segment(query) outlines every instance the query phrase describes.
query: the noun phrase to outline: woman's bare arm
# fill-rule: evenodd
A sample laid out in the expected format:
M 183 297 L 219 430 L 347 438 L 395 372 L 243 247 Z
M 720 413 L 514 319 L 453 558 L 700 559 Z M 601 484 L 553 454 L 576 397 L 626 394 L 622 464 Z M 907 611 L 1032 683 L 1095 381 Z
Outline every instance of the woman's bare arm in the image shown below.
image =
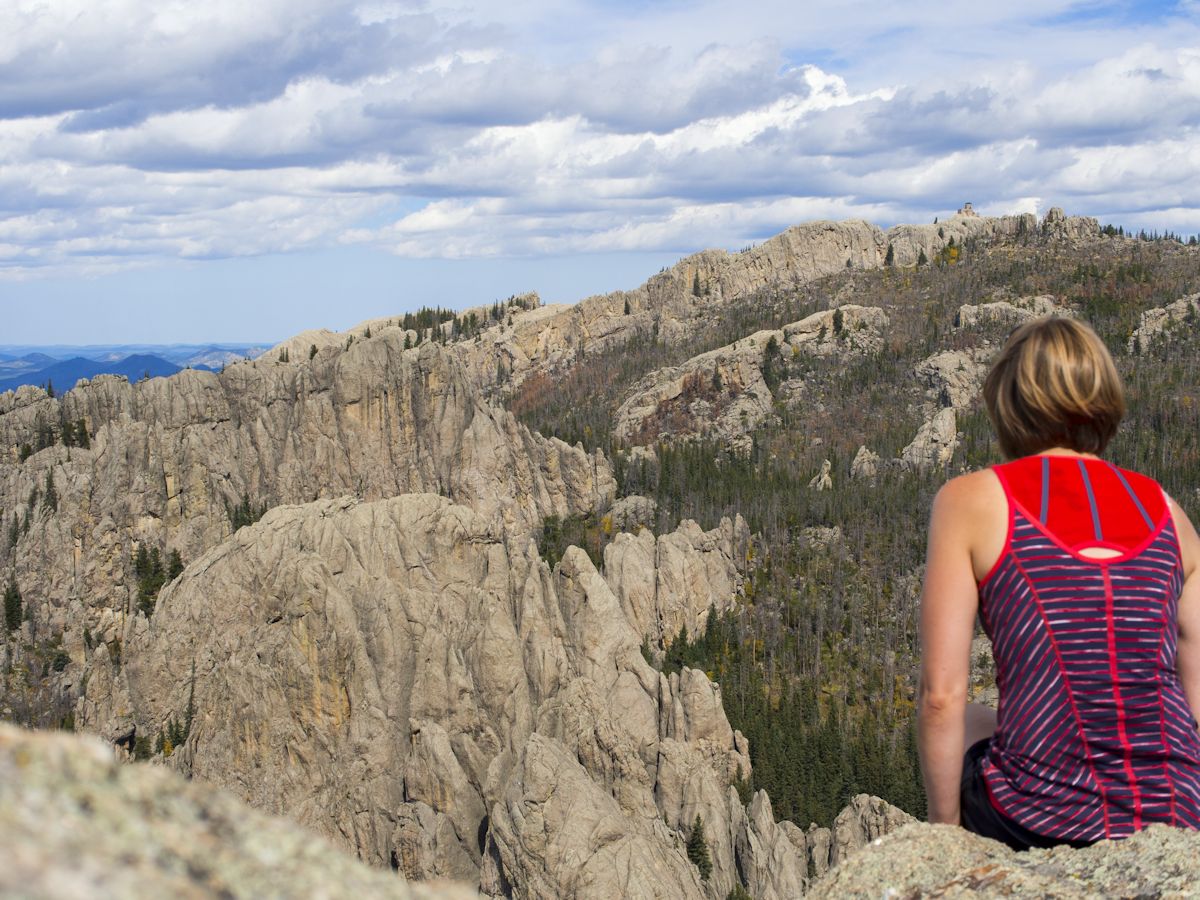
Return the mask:
M 971 543 L 978 519 L 974 514 L 979 498 L 978 479 L 982 473 L 957 479 L 942 487 L 934 503 L 930 526 L 927 565 L 921 603 L 921 669 L 918 706 L 918 740 L 930 822 L 958 824 L 960 819 L 960 785 L 962 770 L 970 651 L 978 602 Z
M 1180 542 L 1183 558 L 1185 580 L 1178 607 L 1178 643 L 1177 666 L 1194 718 L 1200 718 L 1200 563 L 1200 537 L 1182 509 L 1172 500 L 1170 504 Z

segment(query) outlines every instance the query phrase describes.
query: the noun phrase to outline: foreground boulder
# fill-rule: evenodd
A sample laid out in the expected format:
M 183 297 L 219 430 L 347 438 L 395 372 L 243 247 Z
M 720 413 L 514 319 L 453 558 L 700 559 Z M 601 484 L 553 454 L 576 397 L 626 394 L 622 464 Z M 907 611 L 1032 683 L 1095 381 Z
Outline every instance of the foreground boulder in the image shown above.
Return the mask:
M 1051 897 L 1062 898 L 1105 897 L 1193 897 L 1200 882 L 1200 837 L 1195 832 L 1155 825 L 1126 840 L 1102 842 L 1085 849 L 1058 848 L 1017 853 L 1000 843 L 980 837 L 955 826 L 913 824 L 874 841 L 854 855 L 852 864 L 837 866 L 813 886 L 809 898 L 884 897 Z
M 112 749 L 99 741 L 61 733 L 27 732 L 0 724 L 0 895 L 47 898 L 237 897 L 298 896 L 329 898 L 468 898 L 477 895 L 462 886 L 410 885 L 392 872 L 374 870 L 292 822 L 258 813 L 214 787 L 187 781 L 164 767 L 117 764 Z

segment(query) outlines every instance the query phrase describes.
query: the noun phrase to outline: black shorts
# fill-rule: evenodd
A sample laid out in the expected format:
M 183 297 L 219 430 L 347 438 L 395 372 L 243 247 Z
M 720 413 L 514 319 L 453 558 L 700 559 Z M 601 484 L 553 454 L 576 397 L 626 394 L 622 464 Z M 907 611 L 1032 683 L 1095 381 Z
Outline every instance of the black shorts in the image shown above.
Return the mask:
M 1037 834 L 1005 816 L 996 809 L 989 798 L 982 772 L 982 762 L 990 743 L 990 738 L 975 742 L 965 753 L 961 786 L 961 824 L 967 830 L 985 837 L 1000 841 L 1019 851 L 1035 848 L 1046 848 L 1064 844 L 1075 847 L 1087 846 L 1089 842 L 1066 841 Z

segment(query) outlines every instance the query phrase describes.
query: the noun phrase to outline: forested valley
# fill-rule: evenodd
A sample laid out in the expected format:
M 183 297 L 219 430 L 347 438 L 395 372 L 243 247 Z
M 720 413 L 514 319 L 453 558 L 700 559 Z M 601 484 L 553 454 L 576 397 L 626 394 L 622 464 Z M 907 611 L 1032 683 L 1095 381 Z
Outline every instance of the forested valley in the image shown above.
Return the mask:
M 777 815 L 800 824 L 827 823 L 858 791 L 875 794 L 918 816 L 924 813 L 913 727 L 917 661 L 917 615 L 927 516 L 933 496 L 945 479 L 1001 460 L 979 397 L 957 415 L 958 445 L 946 469 L 920 472 L 895 460 L 921 424 L 924 387 L 913 372 L 918 363 L 939 351 L 980 349 L 985 356 L 1000 347 L 1012 324 L 961 325 L 961 306 L 1051 294 L 1058 307 L 1091 323 L 1113 351 L 1126 384 L 1130 412 L 1108 455 L 1117 464 L 1154 475 L 1193 516 L 1200 496 L 1200 345 L 1194 308 L 1147 347 L 1132 336 L 1144 311 L 1171 303 L 1196 290 L 1200 252 L 1174 239 L 1136 239 L 1114 236 L 1076 248 L 1027 241 L 963 247 L 924 266 L 847 272 L 804 285 L 779 285 L 715 309 L 702 330 L 687 344 L 666 344 L 653 331 L 584 357 L 557 377 L 534 376 L 510 397 L 510 406 L 533 430 L 604 451 L 614 462 L 622 494 L 653 498 L 657 515 L 644 525 L 663 535 L 688 517 L 711 529 L 725 516 L 742 515 L 754 535 L 743 594 L 734 612 L 710 618 L 706 632 L 643 648 L 647 657 L 668 672 L 684 665 L 704 670 L 720 684 L 729 721 L 750 739 L 753 771 L 739 789 L 769 791 Z M 649 441 L 651 451 L 622 443 L 612 427 L 618 405 L 642 376 L 764 329 L 775 329 L 817 311 L 847 304 L 883 307 L 890 321 L 883 347 L 869 356 L 785 354 L 763 360 L 768 381 L 791 385 L 784 400 L 777 390 L 773 419 L 752 431 L 749 449 L 731 450 L 719 440 Z M 546 522 L 542 544 L 551 564 L 569 543 L 584 547 L 599 566 L 614 527 L 604 516 Z M 874 478 L 850 478 L 851 461 L 864 445 L 883 460 Z M 828 459 L 833 488 L 819 491 L 808 485 Z M 976 675 L 977 686 L 990 678 L 986 668 Z

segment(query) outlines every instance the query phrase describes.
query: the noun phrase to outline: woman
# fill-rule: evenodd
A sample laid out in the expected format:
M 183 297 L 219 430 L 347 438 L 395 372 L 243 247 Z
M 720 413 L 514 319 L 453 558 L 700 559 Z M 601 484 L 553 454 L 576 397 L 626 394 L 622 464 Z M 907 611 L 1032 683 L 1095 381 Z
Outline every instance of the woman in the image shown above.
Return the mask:
M 1060 844 L 1083 845 L 1108 837 L 1124 837 L 1154 821 L 1200 829 L 1200 737 L 1193 711 L 1200 708 L 1200 541 L 1188 518 L 1154 481 L 1100 459 L 1125 410 L 1121 385 L 1108 350 L 1089 327 L 1071 318 L 1045 318 L 1026 323 L 1013 333 L 985 381 L 983 398 L 1008 463 L 953 479 L 940 490 L 933 506 L 921 616 L 922 667 L 919 694 L 919 740 L 930 821 L 956 824 L 1019 849 Z M 970 650 L 977 613 L 994 645 L 1000 713 L 966 702 Z

